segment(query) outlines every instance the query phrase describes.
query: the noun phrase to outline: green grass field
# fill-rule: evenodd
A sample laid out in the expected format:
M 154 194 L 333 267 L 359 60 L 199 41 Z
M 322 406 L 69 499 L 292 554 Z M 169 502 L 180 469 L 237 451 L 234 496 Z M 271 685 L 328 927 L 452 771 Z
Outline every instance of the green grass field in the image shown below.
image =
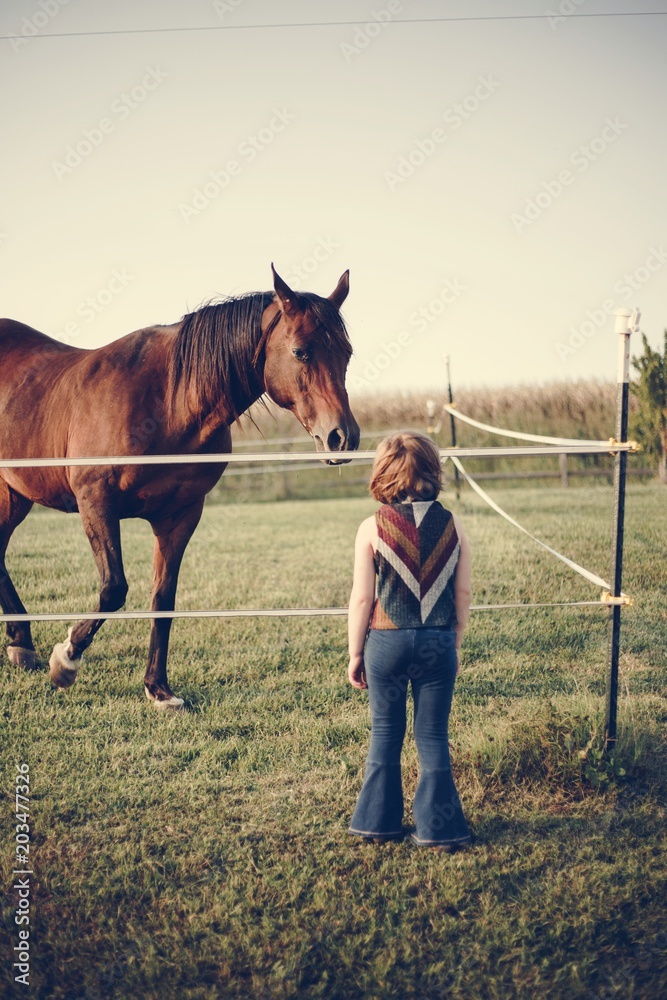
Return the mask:
M 0 995 L 79 1000 L 185 1000 L 223 998 L 613 998 L 649 1000 L 667 995 L 665 911 L 667 585 L 667 492 L 659 486 L 632 486 L 628 496 L 624 588 L 637 602 L 623 614 L 619 743 L 611 760 L 601 755 L 608 612 L 598 608 L 475 612 L 466 639 L 451 721 L 452 758 L 464 809 L 477 838 L 473 849 L 450 857 L 402 843 L 368 847 L 347 835 L 369 738 L 368 698 L 346 684 L 345 619 L 244 619 L 176 622 L 172 639 L 169 679 L 188 711 L 162 716 L 145 701 L 142 686 L 148 622 L 108 622 L 88 654 L 76 686 L 65 692 L 51 688 L 46 671 L 28 674 L 4 662 L 0 698 L 2 756 L 0 827 L 3 885 Z M 348 601 L 355 527 L 373 508 L 370 500 L 353 498 L 267 504 L 210 505 L 185 557 L 178 599 L 180 608 L 336 606 Z M 595 599 L 599 593 L 497 517 L 468 491 L 457 505 L 473 546 L 475 603 Z M 7 561 L 31 611 L 92 608 L 98 583 L 78 518 L 39 510 L 16 532 Z M 609 570 L 611 490 L 602 487 L 490 491 L 518 520 L 555 547 L 606 578 Z M 12 888 L 15 834 L 13 783 L 18 763 L 29 764 L 31 793 L 30 987 L 13 983 L 17 893 Z M 147 525 L 128 521 L 123 536 L 131 608 L 147 608 L 152 544 Z M 34 637 L 44 663 L 66 625 L 35 624 Z M 415 747 L 408 735 L 403 765 L 408 804 L 418 778 Z

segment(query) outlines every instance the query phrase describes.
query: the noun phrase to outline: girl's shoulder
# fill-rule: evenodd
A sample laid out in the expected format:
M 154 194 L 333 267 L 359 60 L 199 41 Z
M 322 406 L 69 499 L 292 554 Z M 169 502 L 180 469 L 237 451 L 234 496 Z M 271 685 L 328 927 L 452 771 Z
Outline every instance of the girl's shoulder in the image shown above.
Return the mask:
M 376 524 L 375 513 L 362 521 L 357 530 L 357 538 L 358 540 L 366 538 L 370 538 L 374 536 L 376 532 Z

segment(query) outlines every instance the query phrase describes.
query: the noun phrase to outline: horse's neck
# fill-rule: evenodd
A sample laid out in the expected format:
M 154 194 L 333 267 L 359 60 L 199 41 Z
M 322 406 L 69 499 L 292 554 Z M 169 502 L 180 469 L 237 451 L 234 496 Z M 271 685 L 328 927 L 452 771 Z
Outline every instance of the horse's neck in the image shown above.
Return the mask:
M 258 373 L 256 390 L 249 397 L 232 401 L 231 389 L 222 392 L 215 404 L 203 412 L 198 407 L 196 401 L 189 397 L 188 387 L 184 385 L 178 386 L 171 399 L 169 425 L 174 443 L 196 451 L 200 450 L 215 449 L 216 443 L 236 421 L 238 417 L 247 411 L 265 393 L 263 382 Z
M 226 434 L 237 419 L 232 408 L 224 400 L 200 421 L 196 418 L 189 421 L 188 429 L 192 442 L 196 440 L 198 448 L 204 450 L 209 449 L 214 446 L 217 441 Z M 255 396 L 244 405 L 241 413 L 245 413 L 263 394 L 263 390 L 259 390 Z
M 264 379 L 264 357 L 267 340 L 271 335 L 279 317 L 277 305 L 273 301 L 265 308 L 262 318 L 259 335 L 255 347 L 255 356 L 251 381 L 254 383 L 254 388 L 248 393 L 243 393 L 238 385 L 230 385 L 222 393 L 217 403 L 201 421 L 201 435 L 203 447 L 211 439 L 217 437 L 224 428 L 228 428 L 257 401 L 263 396 L 266 390 Z
M 276 303 L 270 303 L 264 310 L 255 348 L 255 355 L 249 380 L 249 388 L 244 389 L 232 376 L 232 383 L 221 389 L 217 399 L 207 402 L 204 409 L 195 387 L 187 385 L 185 380 L 174 386 L 171 401 L 172 418 L 170 422 L 177 437 L 188 441 L 188 447 L 206 449 L 264 394 L 264 353 L 267 339 L 271 334 L 278 317 Z M 249 367 L 247 358 L 243 367 Z

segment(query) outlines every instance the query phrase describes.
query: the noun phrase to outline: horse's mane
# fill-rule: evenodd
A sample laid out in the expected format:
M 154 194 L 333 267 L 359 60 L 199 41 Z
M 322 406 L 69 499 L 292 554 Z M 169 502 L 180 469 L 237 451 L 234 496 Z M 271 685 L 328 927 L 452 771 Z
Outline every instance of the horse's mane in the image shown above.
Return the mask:
M 184 381 L 200 412 L 214 405 L 222 393 L 227 393 L 233 417 L 237 419 L 253 398 L 262 391 L 262 384 L 255 370 L 256 350 L 262 336 L 261 323 L 263 313 L 274 297 L 272 292 L 262 293 L 249 293 L 208 304 L 183 316 L 175 340 L 171 369 L 171 391 Z
M 177 330 L 171 364 L 170 385 L 172 394 L 183 381 L 200 413 L 216 404 L 222 392 L 226 393 L 234 420 L 238 419 L 247 406 L 263 392 L 262 367 L 259 356 L 264 343 L 279 317 L 279 312 L 262 337 L 261 323 L 263 312 L 274 299 L 274 292 L 255 292 L 227 298 L 219 302 L 207 304 L 183 317 Z M 323 336 L 326 347 L 343 352 L 348 358 L 352 351 L 346 328 L 338 310 L 329 300 L 311 293 L 299 293 L 296 298 L 297 308 L 310 311 L 319 323 L 318 336 Z

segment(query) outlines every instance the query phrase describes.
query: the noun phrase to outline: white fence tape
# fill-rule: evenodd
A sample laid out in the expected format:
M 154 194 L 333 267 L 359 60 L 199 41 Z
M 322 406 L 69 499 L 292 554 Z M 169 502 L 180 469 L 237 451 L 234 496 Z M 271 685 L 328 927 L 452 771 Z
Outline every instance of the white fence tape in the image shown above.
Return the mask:
M 587 570 L 565 556 L 559 553 L 535 536 L 502 509 L 465 470 L 458 458 L 452 456 L 452 462 L 456 466 L 475 492 L 495 511 L 510 523 L 573 570 L 586 579 L 606 591 L 610 590 L 610 584 L 595 574 Z
M 79 456 L 44 458 L 0 458 L 0 468 L 27 468 L 148 465 L 250 463 L 261 462 L 308 462 L 312 463 L 332 461 L 339 464 L 369 462 L 374 461 L 375 451 L 356 451 L 352 452 L 287 452 L 240 454 L 231 453 L 203 454 L 108 456 Z M 633 442 L 611 444 L 607 442 L 597 443 L 575 442 L 557 447 L 536 447 L 506 446 L 479 448 L 444 448 L 439 450 L 442 458 L 457 456 L 466 458 L 475 457 L 514 457 L 536 455 L 577 454 L 609 454 L 622 451 L 632 451 L 636 449 Z
M 285 617 L 348 616 L 348 607 L 332 608 L 273 609 L 195 610 L 94 612 L 5 614 L 0 615 L 0 622 L 50 622 L 88 620 L 144 620 L 148 619 L 266 617 Z M 471 605 L 470 610 L 477 611 L 566 607 L 608 607 L 611 602 L 603 600 L 589 601 L 534 603 L 518 603 L 479 605 Z
M 610 447 L 610 441 L 597 440 L 593 441 L 545 436 L 502 429 L 478 421 L 459 412 L 457 408 L 445 403 L 442 408 L 451 415 L 477 428 L 497 435 L 539 443 L 568 446 L 573 445 L 604 447 L 608 451 Z M 614 450 L 625 450 L 614 444 Z

